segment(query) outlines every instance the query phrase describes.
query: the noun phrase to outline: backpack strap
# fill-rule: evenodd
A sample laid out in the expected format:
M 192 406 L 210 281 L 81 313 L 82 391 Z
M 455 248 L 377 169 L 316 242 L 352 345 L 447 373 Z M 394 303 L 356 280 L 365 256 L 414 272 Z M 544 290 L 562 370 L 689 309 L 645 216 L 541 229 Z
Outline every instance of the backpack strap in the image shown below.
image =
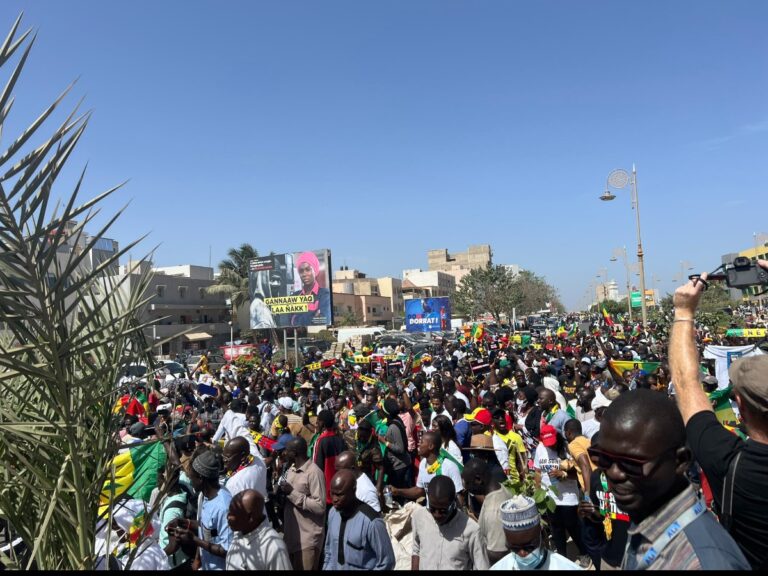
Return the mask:
M 732 526 L 733 493 L 735 481 L 736 468 L 743 451 L 739 451 L 735 458 L 731 462 L 724 480 L 722 494 L 719 519 L 721 524 L 729 533 Z

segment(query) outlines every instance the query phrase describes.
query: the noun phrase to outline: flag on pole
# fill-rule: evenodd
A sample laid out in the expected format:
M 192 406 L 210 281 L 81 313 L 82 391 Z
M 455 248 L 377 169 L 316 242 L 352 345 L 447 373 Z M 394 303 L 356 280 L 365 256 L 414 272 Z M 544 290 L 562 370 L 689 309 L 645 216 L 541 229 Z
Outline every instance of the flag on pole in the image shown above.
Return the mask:
M 613 327 L 614 323 L 612 318 L 610 314 L 609 315 L 605 308 L 603 305 L 602 309 L 602 313 L 604 320 L 608 326 Z
M 576 322 L 574 322 L 568 332 L 567 335 L 568 338 L 572 338 L 576 336 L 577 329 L 577 325 Z
M 478 341 L 482 339 L 483 335 L 483 324 L 474 324 L 472 328 L 472 338 L 473 340 Z
M 418 373 L 421 369 L 422 357 L 423 353 L 420 353 L 415 356 L 414 356 L 412 364 L 412 373 Z
M 565 338 L 567 334 L 567 332 L 564 325 L 560 324 L 557 329 L 556 334 L 558 338 Z

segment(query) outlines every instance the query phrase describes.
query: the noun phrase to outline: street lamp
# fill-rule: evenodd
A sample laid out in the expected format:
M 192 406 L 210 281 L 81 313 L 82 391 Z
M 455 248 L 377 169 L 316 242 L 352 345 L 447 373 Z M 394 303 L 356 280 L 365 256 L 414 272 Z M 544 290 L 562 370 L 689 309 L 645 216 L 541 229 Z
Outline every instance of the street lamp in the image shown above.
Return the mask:
M 611 262 L 615 262 L 618 260 L 617 256 L 621 256 L 625 267 L 626 277 L 627 302 L 629 321 L 632 322 L 631 294 L 630 283 L 630 277 L 629 266 L 627 256 L 626 247 L 624 246 L 620 249 L 614 249 L 612 257 L 610 259 Z
M 235 335 L 234 334 L 235 328 L 232 324 L 232 320 L 226 323 L 229 324 L 229 361 L 230 365 L 233 361 L 234 355 L 233 345 L 234 346 Z
M 631 191 L 632 209 L 636 211 L 637 242 L 638 246 L 637 251 L 641 289 L 641 302 L 642 324 L 644 328 L 647 324 L 647 310 L 645 294 L 644 255 L 642 247 L 640 222 L 639 201 L 637 187 L 637 182 L 636 169 L 633 163 L 632 174 L 622 169 L 616 169 L 610 172 L 607 178 L 606 189 L 599 198 L 604 201 L 611 201 L 617 197 L 610 192 L 610 188 L 622 189 L 631 183 Z

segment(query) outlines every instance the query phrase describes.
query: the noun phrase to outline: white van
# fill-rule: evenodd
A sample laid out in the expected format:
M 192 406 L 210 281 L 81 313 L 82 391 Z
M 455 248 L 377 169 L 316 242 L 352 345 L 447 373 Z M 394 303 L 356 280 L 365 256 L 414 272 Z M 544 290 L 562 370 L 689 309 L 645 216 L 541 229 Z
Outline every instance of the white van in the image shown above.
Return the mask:
M 346 342 L 355 336 L 368 335 L 374 340 L 383 335 L 385 331 L 385 329 L 381 327 L 342 327 L 335 330 L 337 342 L 342 343 Z

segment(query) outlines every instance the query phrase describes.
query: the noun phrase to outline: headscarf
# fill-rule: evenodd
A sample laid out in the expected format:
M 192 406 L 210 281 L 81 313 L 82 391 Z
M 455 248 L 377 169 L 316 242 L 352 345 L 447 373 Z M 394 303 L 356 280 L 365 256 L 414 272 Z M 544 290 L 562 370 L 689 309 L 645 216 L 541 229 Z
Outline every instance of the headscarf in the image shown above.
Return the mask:
M 299 255 L 296 261 L 296 265 L 297 269 L 301 267 L 301 265 L 305 263 L 309 265 L 313 270 L 316 279 L 319 274 L 320 268 L 319 260 L 316 255 L 312 252 L 308 251 L 309 252 L 304 252 Z

